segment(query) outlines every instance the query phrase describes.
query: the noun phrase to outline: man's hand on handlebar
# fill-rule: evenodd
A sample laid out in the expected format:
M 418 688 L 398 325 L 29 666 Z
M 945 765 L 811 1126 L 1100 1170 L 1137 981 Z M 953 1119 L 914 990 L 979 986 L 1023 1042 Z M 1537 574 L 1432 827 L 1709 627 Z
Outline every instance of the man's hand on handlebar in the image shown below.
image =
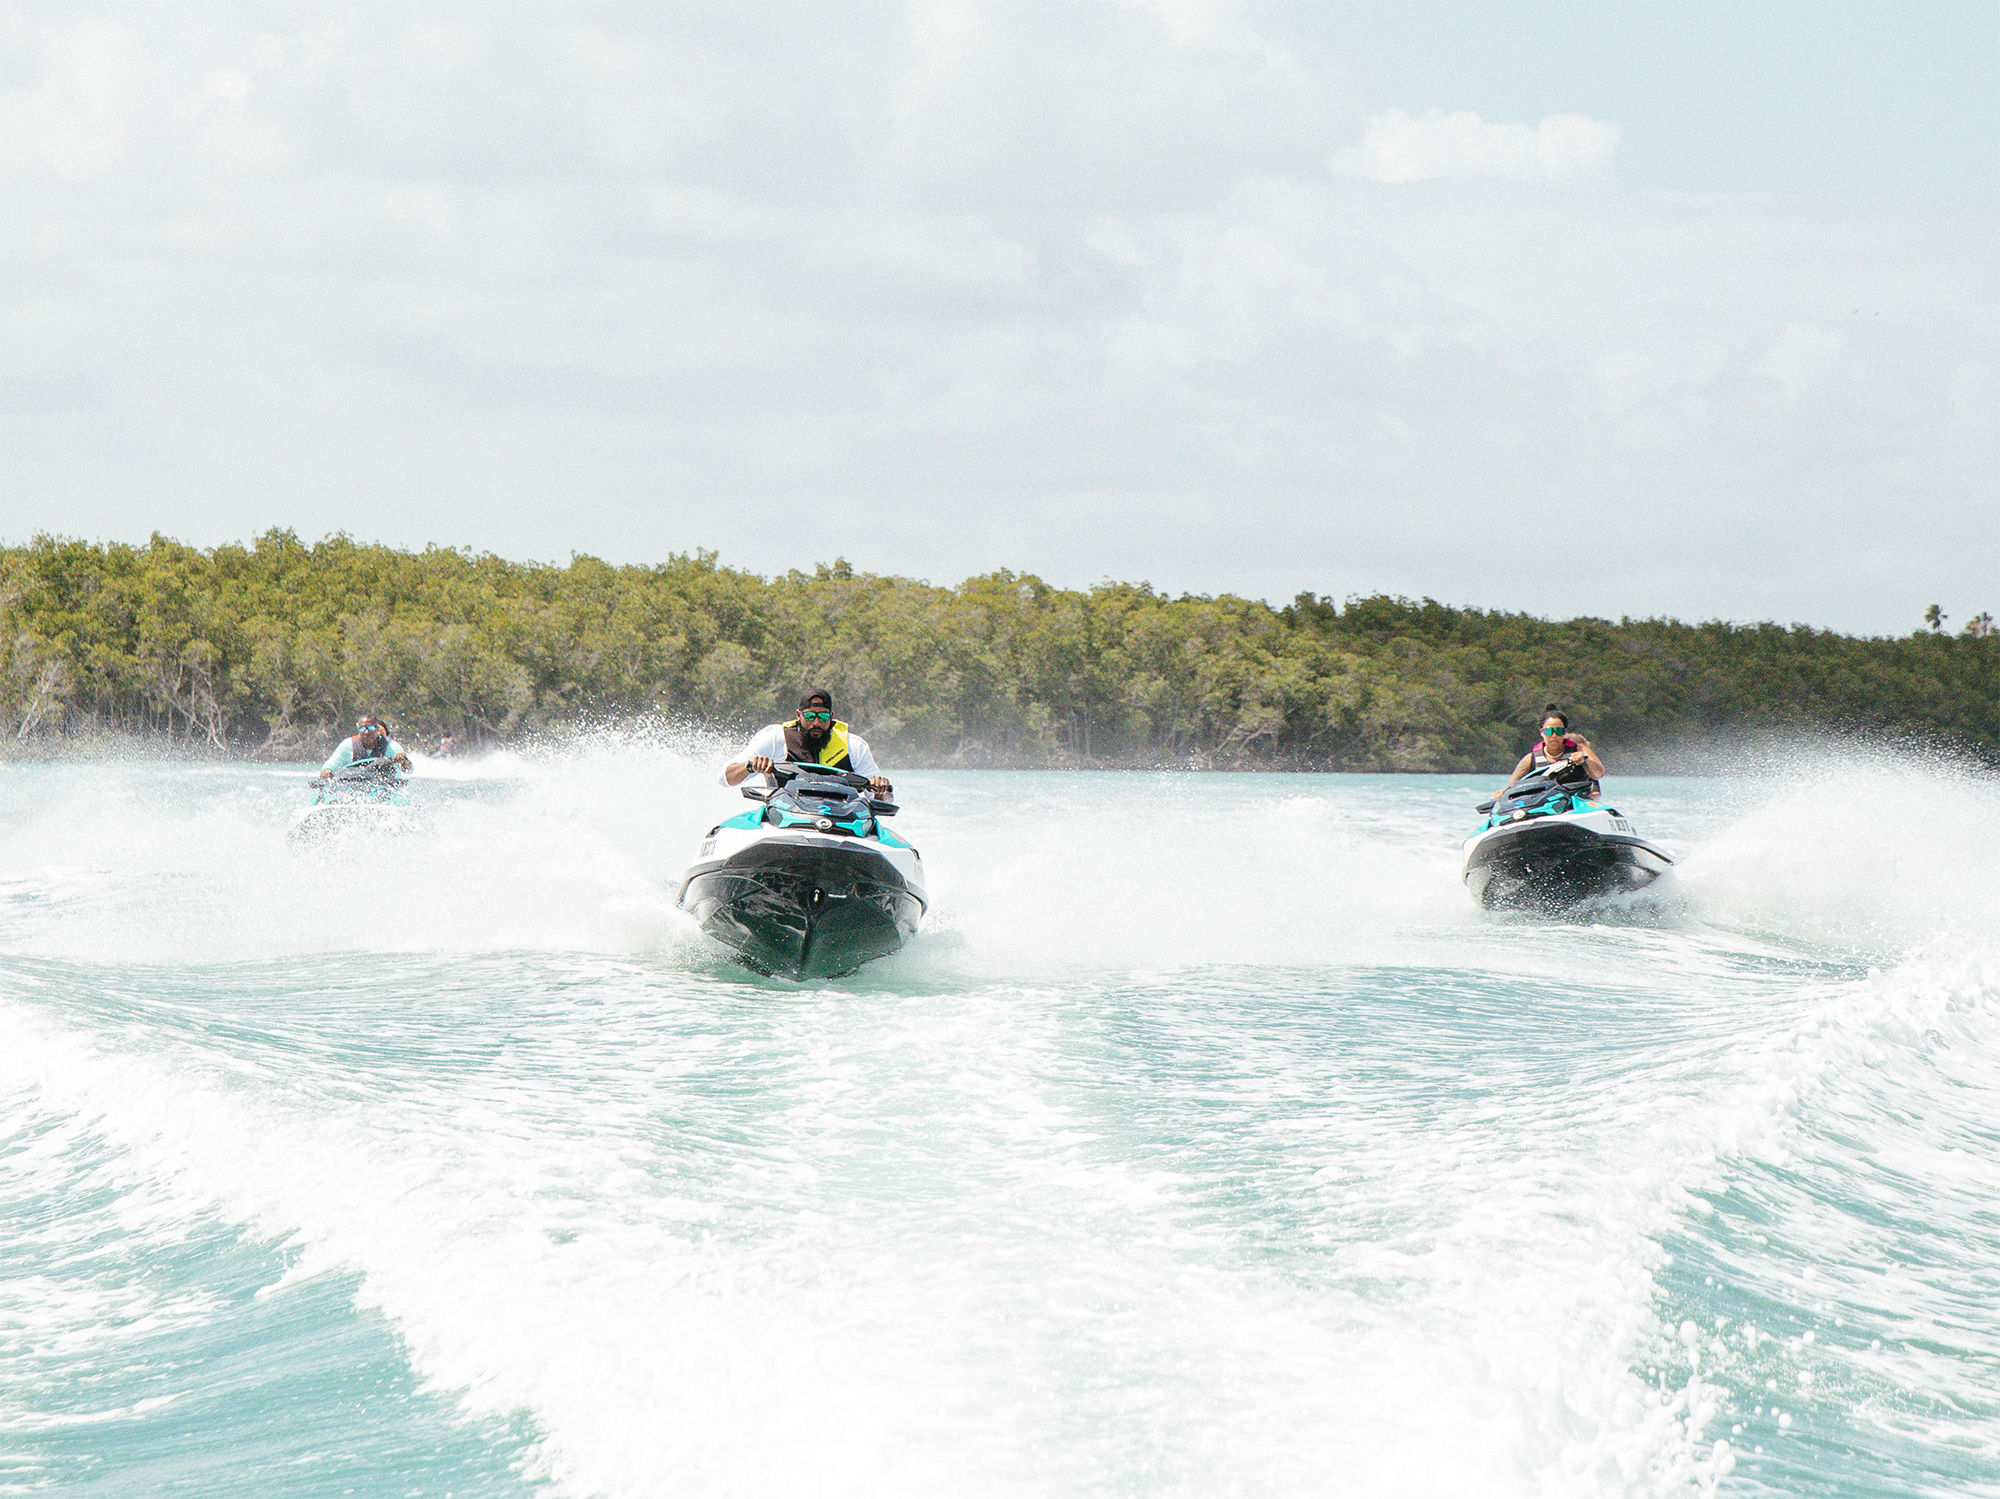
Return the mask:
M 768 757 L 753 756 L 740 763 L 731 763 L 725 767 L 724 780 L 729 786 L 738 786 L 752 774 L 768 774 L 772 767 L 772 762 Z
M 886 800 L 891 797 L 893 789 L 891 784 L 885 777 L 878 775 L 870 778 L 869 783 L 870 793 L 876 798 Z

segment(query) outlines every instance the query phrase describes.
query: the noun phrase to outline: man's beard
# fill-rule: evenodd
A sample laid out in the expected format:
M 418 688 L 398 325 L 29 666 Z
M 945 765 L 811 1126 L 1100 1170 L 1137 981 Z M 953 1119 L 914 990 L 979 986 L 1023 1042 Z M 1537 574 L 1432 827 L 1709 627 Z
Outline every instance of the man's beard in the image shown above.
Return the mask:
M 823 747 L 830 738 L 830 727 L 810 727 L 802 730 L 802 740 L 808 746 L 816 750 Z

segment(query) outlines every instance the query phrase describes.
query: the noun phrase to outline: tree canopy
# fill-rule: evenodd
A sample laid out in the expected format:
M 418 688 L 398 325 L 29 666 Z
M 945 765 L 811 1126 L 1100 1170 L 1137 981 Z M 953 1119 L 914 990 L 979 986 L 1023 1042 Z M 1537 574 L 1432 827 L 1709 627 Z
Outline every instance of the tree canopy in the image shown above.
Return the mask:
M 249 545 L 197 549 L 157 535 L 143 546 L 48 538 L 0 550 L 0 743 L 21 746 L 94 732 L 149 735 L 218 752 L 314 756 L 361 711 L 380 710 L 403 737 L 425 742 L 448 730 L 478 744 L 583 722 L 653 714 L 735 730 L 787 715 L 803 685 L 827 686 L 845 717 L 898 762 L 1012 765 L 1159 764 L 1461 771 L 1504 769 L 1518 756 L 1544 702 L 1559 701 L 1594 742 L 1633 749 L 1716 733 L 1917 732 L 2000 761 L 2000 635 L 1927 633 L 1866 639 L 1798 626 L 1581 618 L 1564 621 L 1379 596 L 1336 602 L 1307 593 L 1282 608 L 1229 595 L 1167 597 L 1144 584 L 1106 583 L 1082 592 L 1002 570 L 949 587 L 855 572 L 843 561 L 766 580 L 699 552 L 619 567 L 582 555 L 559 567 L 435 547 L 415 553 L 334 536 L 310 545 L 274 530 Z

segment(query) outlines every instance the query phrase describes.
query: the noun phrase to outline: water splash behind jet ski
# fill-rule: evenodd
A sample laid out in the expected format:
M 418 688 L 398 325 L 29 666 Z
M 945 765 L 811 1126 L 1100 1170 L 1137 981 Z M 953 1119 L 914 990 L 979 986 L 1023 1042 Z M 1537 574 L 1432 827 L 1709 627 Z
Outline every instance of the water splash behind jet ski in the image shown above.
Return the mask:
M 744 795 L 764 805 L 713 827 L 681 884 L 678 904 L 743 964 L 757 972 L 801 980 L 837 976 L 899 949 L 915 934 L 928 905 L 919 852 L 879 822 L 898 808 L 867 796 L 867 778 L 825 766 L 783 762 L 773 767 L 774 791 L 744 788 Z
M 1562 911 L 1598 897 L 1644 889 L 1672 866 L 1671 857 L 1636 834 L 1630 822 L 1615 809 L 1591 799 L 1588 773 L 1566 762 L 1515 783 L 1504 794 L 1477 808 L 1489 814 L 1485 825 L 1465 841 L 1464 883 L 1477 901 L 1488 910 Z

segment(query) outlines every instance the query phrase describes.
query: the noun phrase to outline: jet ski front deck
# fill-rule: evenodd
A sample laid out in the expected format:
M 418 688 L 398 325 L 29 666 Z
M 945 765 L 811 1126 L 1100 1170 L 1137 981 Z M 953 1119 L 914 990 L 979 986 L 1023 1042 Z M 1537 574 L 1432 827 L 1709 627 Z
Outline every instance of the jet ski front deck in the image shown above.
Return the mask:
M 1466 840 L 1463 879 L 1472 896 L 1486 909 L 1558 912 L 1590 900 L 1644 888 L 1673 866 L 1671 857 L 1638 835 L 1624 815 L 1589 798 L 1581 787 L 1555 776 L 1527 777 L 1504 796 L 1480 808 L 1491 812 L 1486 826 Z
M 292 813 L 287 834 L 289 842 L 297 848 L 361 838 L 427 835 L 434 830 L 428 812 L 412 803 L 404 791 L 405 779 L 389 762 L 379 762 L 347 767 L 313 784 L 309 800 Z
M 919 853 L 875 820 L 896 808 L 856 794 L 855 778 L 813 767 L 780 767 L 785 781 L 761 811 L 732 818 L 712 829 L 698 860 L 683 876 L 677 904 L 695 918 L 705 934 L 730 949 L 736 960 L 757 972 L 800 980 L 839 976 L 901 948 L 917 931 L 927 906 Z

